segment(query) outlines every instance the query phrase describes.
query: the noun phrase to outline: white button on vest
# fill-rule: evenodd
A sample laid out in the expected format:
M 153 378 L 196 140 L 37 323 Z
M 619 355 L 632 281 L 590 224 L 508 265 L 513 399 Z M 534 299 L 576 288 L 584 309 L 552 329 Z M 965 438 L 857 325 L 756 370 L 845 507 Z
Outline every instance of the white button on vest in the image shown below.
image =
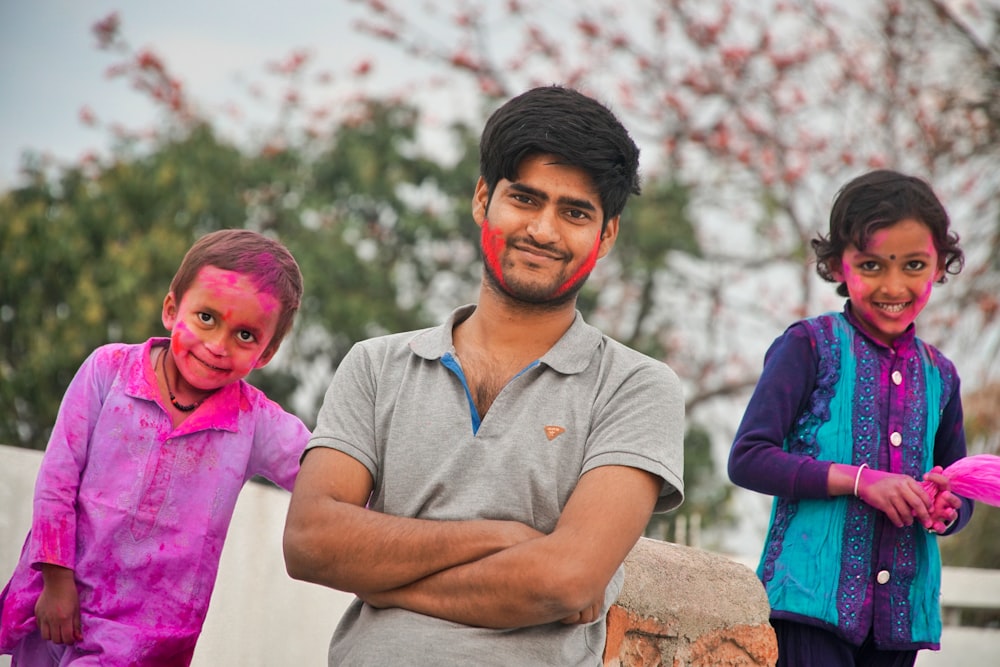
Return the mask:
M 892 372 L 891 378 L 893 383 L 898 386 L 902 383 L 902 375 L 899 370 Z
M 893 432 L 890 436 L 890 442 L 892 445 L 897 447 L 901 445 L 902 441 L 902 435 L 898 432 Z
M 877 575 L 877 582 L 880 584 L 885 584 L 889 582 L 890 578 L 890 573 L 886 570 L 880 570 Z

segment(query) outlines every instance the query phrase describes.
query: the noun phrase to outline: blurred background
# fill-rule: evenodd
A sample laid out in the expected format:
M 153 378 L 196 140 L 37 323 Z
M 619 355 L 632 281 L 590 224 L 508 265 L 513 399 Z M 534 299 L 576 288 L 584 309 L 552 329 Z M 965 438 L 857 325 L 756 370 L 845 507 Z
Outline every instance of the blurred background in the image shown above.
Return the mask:
M 481 269 L 469 204 L 478 173 L 477 136 L 487 115 L 507 98 L 535 85 L 558 83 L 582 89 L 617 111 L 642 147 L 643 194 L 627 207 L 618 244 L 593 274 L 579 300 L 585 316 L 610 335 L 671 365 L 686 383 L 686 505 L 651 522 L 647 534 L 755 560 L 767 523 L 771 499 L 732 487 L 724 472 L 729 446 L 770 341 L 797 318 L 843 307 L 834 287 L 816 278 L 808 241 L 824 229 L 832 200 L 842 183 L 871 168 L 890 167 L 928 179 L 948 208 L 967 255 L 965 271 L 937 287 L 918 332 L 954 361 L 962 378 L 970 453 L 1000 453 L 1000 6 L 998 0 L 752 0 L 524 0 L 488 1 L 282 0 L 147 3 L 37 0 L 0 3 L 0 444 L 43 450 L 64 389 L 82 360 L 98 345 L 162 335 L 160 305 L 182 254 L 196 238 L 217 228 L 247 227 L 278 236 L 303 267 L 307 294 L 294 331 L 273 363 L 249 378 L 311 425 L 330 376 L 349 347 L 360 338 L 434 324 L 453 307 L 475 299 Z M 966 531 L 943 542 L 945 564 L 1000 569 L 1000 514 L 981 506 Z

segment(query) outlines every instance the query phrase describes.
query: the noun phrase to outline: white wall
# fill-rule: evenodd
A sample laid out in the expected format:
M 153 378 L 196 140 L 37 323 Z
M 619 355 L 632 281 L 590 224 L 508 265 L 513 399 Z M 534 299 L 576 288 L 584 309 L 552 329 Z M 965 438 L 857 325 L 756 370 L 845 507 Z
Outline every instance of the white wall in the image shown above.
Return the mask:
M 276 665 L 325 666 L 326 649 L 333 627 L 353 596 L 289 579 L 284 570 L 280 544 L 289 495 L 284 491 L 251 483 L 242 491 L 222 557 L 218 581 L 192 667 L 270 667 Z M 42 453 L 0 445 L 0 588 L 12 573 L 30 523 L 32 492 Z M 1000 631 L 949 626 L 944 629 L 941 652 L 920 651 L 916 667 L 980 667 L 993 662 L 1000 653 Z M 967 572 L 947 567 L 943 574 L 943 598 L 953 603 L 968 598 L 970 589 L 986 586 L 990 597 L 1000 590 L 1000 573 L 982 570 L 971 581 Z M 9 657 L 0 656 L 0 667 L 9 667 Z
M 353 596 L 290 579 L 285 572 L 281 550 L 281 537 L 289 495 L 282 490 L 249 483 L 241 494 L 222 556 L 219 576 L 204 629 L 194 657 L 193 667 L 261 667 L 277 665 L 325 665 L 327 645 L 335 624 Z M 0 445 L 0 589 L 5 584 L 14 568 L 30 523 L 32 491 L 42 453 Z M 0 655 L 0 667 L 9 667 L 9 657 Z

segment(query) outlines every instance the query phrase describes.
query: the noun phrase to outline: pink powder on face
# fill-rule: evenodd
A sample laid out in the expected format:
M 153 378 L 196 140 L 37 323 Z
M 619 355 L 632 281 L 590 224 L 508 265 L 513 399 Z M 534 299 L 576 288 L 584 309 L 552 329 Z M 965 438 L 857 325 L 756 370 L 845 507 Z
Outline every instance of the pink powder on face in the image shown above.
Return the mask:
M 555 296 L 560 296 L 586 278 L 596 265 L 602 238 L 599 234 L 591 251 L 586 259 L 572 276 L 563 283 L 556 292 Z
M 484 219 L 481 229 L 481 245 L 485 260 L 503 290 L 509 292 L 509 288 L 503 276 L 499 255 L 506 244 L 501 232 L 490 227 L 488 220 Z M 602 236 L 599 235 L 586 259 L 577 270 L 554 291 L 553 297 L 558 297 L 564 294 L 586 278 L 595 267 L 598 258 Z
M 509 291 L 508 287 L 502 273 L 499 257 L 500 251 L 505 247 L 506 242 L 499 230 L 493 230 L 490 226 L 488 220 L 484 219 L 481 228 L 481 245 L 484 256 L 484 261 L 487 263 L 496 279 L 505 291 Z
M 284 307 L 281 290 L 279 285 L 284 274 L 282 267 L 275 257 L 267 253 L 258 253 L 244 264 L 253 265 L 252 271 L 243 272 L 236 270 L 216 269 L 214 282 L 203 268 L 199 277 L 205 281 L 207 289 L 211 290 L 217 298 L 228 301 L 227 293 L 236 290 L 256 296 L 256 304 L 265 317 L 275 313 L 280 314 Z M 232 308 L 222 313 L 225 319 L 231 319 L 236 309 Z M 240 282 L 249 283 L 249 286 L 241 285 Z
M 280 324 L 283 306 L 273 289 L 261 290 L 258 272 L 277 266 L 274 259 L 267 254 L 251 257 L 247 261 L 255 261 L 258 269 L 253 275 L 209 265 L 202 268 L 178 305 L 178 312 L 171 349 L 182 371 L 191 369 L 182 363 L 186 355 L 201 348 L 213 354 L 222 355 L 221 345 L 226 345 L 230 362 L 223 365 L 235 376 L 243 377 L 256 367 Z M 249 329 L 257 336 L 260 346 L 254 349 L 243 345 L 231 346 L 231 340 L 237 329 Z M 194 313 L 202 310 L 212 314 L 216 321 L 211 325 L 219 331 L 207 334 L 193 321 Z M 190 324 L 190 328 L 184 326 L 185 320 Z M 208 360 L 201 355 L 202 362 Z
M 220 267 L 213 267 L 221 270 L 230 272 L 225 279 L 225 283 L 234 287 L 241 278 L 245 278 L 251 282 L 258 293 L 272 297 L 277 303 L 273 304 L 261 302 L 262 307 L 269 312 L 272 308 L 280 310 L 283 306 L 281 302 L 282 294 L 281 285 L 286 282 L 286 271 L 281 262 L 273 253 L 247 251 L 234 257 L 224 270 Z

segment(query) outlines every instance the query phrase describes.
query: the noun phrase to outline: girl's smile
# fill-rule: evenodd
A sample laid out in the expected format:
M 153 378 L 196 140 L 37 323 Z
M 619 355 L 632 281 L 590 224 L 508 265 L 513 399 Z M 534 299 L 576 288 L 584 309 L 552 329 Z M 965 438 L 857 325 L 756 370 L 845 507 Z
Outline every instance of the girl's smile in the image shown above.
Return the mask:
M 834 277 L 847 286 L 852 308 L 866 332 L 877 340 L 889 345 L 911 325 L 928 302 L 934 282 L 941 278 L 943 269 L 930 229 L 923 223 L 914 219 L 905 219 L 873 233 L 866 248 L 860 249 L 850 244 L 842 255 L 840 264 L 831 271 Z

